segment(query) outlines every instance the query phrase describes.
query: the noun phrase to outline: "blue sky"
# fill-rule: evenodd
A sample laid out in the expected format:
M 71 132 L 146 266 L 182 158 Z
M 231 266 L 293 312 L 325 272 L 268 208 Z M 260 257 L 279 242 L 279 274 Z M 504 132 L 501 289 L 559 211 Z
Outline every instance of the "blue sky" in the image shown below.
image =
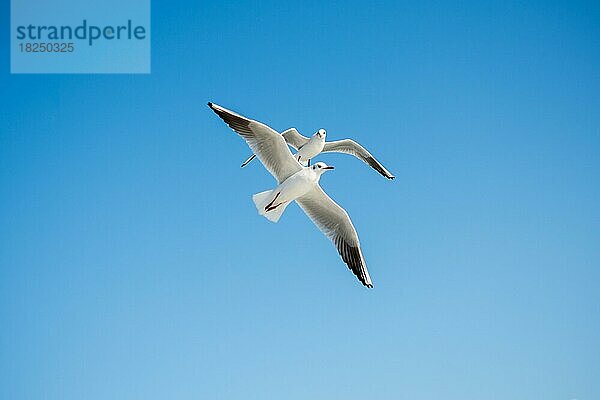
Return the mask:
M 49 399 L 307 399 L 589 399 L 600 398 L 600 185 L 600 8 L 597 2 L 410 2 L 282 3 L 152 2 L 152 73 L 148 75 L 9 75 L 9 29 L 0 30 L 0 348 L 0 399 Z M 238 166 L 249 154 L 248 147 L 205 106 L 212 100 L 283 130 L 293 125 L 306 134 L 325 127 L 330 139 L 354 137 L 366 146 L 398 177 L 391 183 L 348 155 L 323 155 L 320 159 L 337 167 L 322 178 L 322 186 L 349 212 L 357 226 L 375 289 L 363 289 L 332 248 L 297 206 L 290 206 L 277 225 L 257 215 L 250 195 L 273 187 L 274 181 L 258 162 L 242 170 Z M 8 27 L 8 2 L 2 4 L 2 19 Z

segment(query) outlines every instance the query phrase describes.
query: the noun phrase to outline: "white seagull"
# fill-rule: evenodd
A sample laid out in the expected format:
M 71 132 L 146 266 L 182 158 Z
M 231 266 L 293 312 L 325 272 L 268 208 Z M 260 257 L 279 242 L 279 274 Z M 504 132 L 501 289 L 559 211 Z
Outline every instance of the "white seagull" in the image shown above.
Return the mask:
M 330 198 L 319 185 L 319 179 L 324 172 L 334 168 L 321 162 L 308 167 L 301 165 L 291 152 L 282 135 L 263 123 L 249 119 L 218 105 L 209 102 L 208 106 L 236 132 L 244 139 L 266 168 L 278 182 L 277 188 L 253 195 L 253 200 L 259 213 L 274 223 L 278 221 L 288 204 L 295 200 L 307 215 L 328 238 L 333 241 L 342 259 L 365 287 L 373 288 L 373 286 L 360 246 L 358 235 L 346 211 Z
M 310 138 L 303 136 L 294 128 L 291 128 L 281 133 L 288 144 L 298 151 L 296 155 L 297 160 L 302 163 L 310 166 L 310 160 L 322 152 L 334 152 L 350 154 L 356 157 L 372 167 L 382 175 L 390 180 L 396 178 L 362 146 L 358 143 L 350 139 L 345 139 L 337 141 L 326 142 L 326 129 L 320 129 Z M 254 154 L 241 164 L 242 168 L 255 158 Z

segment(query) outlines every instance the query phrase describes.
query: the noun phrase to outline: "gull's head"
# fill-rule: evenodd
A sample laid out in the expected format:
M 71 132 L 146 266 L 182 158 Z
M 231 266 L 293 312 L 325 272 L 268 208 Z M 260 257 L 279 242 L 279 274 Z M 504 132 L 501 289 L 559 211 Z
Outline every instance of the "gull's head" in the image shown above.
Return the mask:
M 326 135 L 326 130 L 324 129 L 320 129 L 315 133 L 314 137 L 315 136 L 320 139 L 325 139 Z
M 318 174 L 320 175 L 329 170 L 333 170 L 334 168 L 333 166 L 329 166 L 322 162 L 318 162 L 313 165 L 310 168 Z

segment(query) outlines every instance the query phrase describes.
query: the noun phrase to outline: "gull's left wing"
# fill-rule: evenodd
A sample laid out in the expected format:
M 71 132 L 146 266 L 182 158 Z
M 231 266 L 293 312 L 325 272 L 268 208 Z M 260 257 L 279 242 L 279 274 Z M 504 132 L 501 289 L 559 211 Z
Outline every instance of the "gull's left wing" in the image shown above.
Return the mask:
M 385 177 L 389 179 L 394 179 L 395 177 L 362 146 L 356 142 L 350 139 L 345 139 L 337 141 L 326 142 L 322 152 L 338 152 L 353 155 L 369 165 Z
M 319 185 L 296 200 L 302 209 L 317 226 L 334 244 L 342 259 L 365 287 L 373 288 L 373 286 L 360 246 L 358 235 L 347 212 L 330 198 L 322 189 Z

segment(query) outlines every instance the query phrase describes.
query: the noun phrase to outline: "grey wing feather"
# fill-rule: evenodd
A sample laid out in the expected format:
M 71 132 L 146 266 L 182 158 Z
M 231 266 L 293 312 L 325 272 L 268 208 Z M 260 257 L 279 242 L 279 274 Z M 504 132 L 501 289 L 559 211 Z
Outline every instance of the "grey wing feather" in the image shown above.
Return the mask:
M 365 287 L 373 288 L 373 286 L 360 246 L 358 235 L 347 212 L 330 198 L 319 186 L 318 186 L 296 200 L 300 206 L 307 215 L 317 226 L 334 244 L 342 259 Z
M 308 142 L 310 139 L 302 135 L 294 128 L 290 128 L 282 133 L 282 135 L 285 139 L 287 143 L 295 149 L 298 150 Z
M 268 171 L 281 183 L 290 176 L 302 169 L 302 166 L 296 161 L 291 152 L 283 137 L 273 129 L 262 123 L 254 120 L 249 119 L 223 107 L 209 102 L 208 105 L 217 115 L 245 140 L 254 153 L 256 154 Z
M 350 139 L 346 139 L 337 141 L 326 142 L 322 152 L 338 152 L 353 155 L 369 165 L 385 177 L 389 179 L 394 179 L 395 177 L 362 146 L 356 142 Z

